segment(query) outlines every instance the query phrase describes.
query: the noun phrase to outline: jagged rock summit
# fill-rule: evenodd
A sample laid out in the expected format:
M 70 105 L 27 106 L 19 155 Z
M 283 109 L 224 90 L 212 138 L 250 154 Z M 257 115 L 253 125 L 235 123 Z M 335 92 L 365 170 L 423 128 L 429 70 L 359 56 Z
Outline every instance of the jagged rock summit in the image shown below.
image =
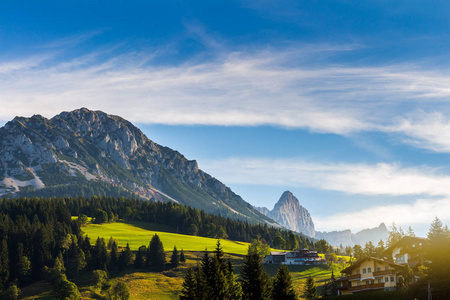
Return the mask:
M 301 206 L 298 199 L 289 191 L 285 191 L 282 195 L 279 200 L 271 211 L 265 207 L 257 208 L 259 211 L 277 222 L 279 224 L 293 231 L 305 234 L 311 237 L 314 237 L 315 231 L 314 224 L 310 215 L 307 209 Z
M 16 117 L 0 129 L 0 196 L 89 196 L 93 194 L 114 195 L 130 195 L 144 199 L 163 201 L 175 201 L 202 209 L 208 212 L 226 216 L 243 218 L 251 221 L 273 223 L 270 219 L 257 211 L 248 203 L 221 182 L 199 169 L 196 161 L 187 159 L 178 152 L 155 143 L 149 139 L 136 127 L 125 119 L 99 111 L 90 111 L 86 107 L 69 112 L 63 112 L 49 120 L 37 114 L 30 118 Z

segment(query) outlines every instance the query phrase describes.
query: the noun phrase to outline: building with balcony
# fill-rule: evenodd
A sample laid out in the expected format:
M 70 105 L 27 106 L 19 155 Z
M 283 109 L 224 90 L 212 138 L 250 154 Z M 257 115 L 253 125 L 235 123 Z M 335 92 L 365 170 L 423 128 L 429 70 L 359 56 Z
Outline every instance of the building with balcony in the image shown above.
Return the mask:
M 316 265 L 325 264 L 326 262 L 324 259 L 320 257 L 317 251 L 311 251 L 307 249 L 304 249 L 299 251 L 281 252 L 272 252 L 265 257 L 265 264 L 276 264 L 297 265 Z
M 372 257 L 365 257 L 355 262 L 350 266 L 340 272 L 347 276 L 340 278 L 338 282 L 340 286 L 338 290 L 340 295 L 378 290 L 383 290 L 387 291 L 396 289 L 397 284 L 405 267 L 396 263 Z

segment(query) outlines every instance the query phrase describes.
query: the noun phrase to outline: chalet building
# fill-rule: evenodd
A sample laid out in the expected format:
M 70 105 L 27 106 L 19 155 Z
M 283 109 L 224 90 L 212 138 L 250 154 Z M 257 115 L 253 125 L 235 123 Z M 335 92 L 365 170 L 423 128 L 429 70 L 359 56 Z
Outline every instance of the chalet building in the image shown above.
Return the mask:
M 265 257 L 265 264 L 276 264 L 297 265 L 320 265 L 326 262 L 323 258 L 322 259 L 316 251 L 311 251 L 307 249 L 304 249 L 299 251 L 283 252 L 272 252 Z
M 424 253 L 427 242 L 427 238 L 414 237 L 406 236 L 387 249 L 384 253 L 388 258 L 384 260 L 371 257 L 365 257 L 353 263 L 353 264 L 340 272 L 347 275 L 338 279 L 337 281 L 339 285 L 339 294 L 342 295 L 377 290 L 383 290 L 387 291 L 396 289 L 397 285 L 403 280 L 403 276 L 406 264 L 412 269 L 414 276 L 414 280 L 417 281 L 419 277 L 417 276 L 418 272 L 417 268 L 423 264 Z
M 404 266 L 388 261 L 372 257 L 365 257 L 355 262 L 350 266 L 340 272 L 347 275 L 339 279 L 338 283 L 340 284 L 339 293 L 341 295 L 378 290 L 382 290 L 386 291 L 395 290 L 399 281 L 401 274 L 404 269 Z
M 425 248 L 428 242 L 427 238 L 405 236 L 400 240 L 394 244 L 385 251 L 385 255 L 392 258 L 396 263 L 401 264 L 408 264 L 412 269 L 424 262 L 423 261 L 425 250 Z

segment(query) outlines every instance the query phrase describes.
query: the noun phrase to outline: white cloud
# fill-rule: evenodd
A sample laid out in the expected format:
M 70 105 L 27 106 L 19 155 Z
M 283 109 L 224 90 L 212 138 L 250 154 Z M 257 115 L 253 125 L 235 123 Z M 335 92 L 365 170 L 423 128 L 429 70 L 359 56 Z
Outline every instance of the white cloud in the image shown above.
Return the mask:
M 332 163 L 328 164 L 307 162 L 300 159 L 258 159 L 230 158 L 221 160 L 205 161 L 202 168 L 229 184 L 244 184 L 299 187 L 300 186 L 307 186 L 324 190 L 338 191 L 349 194 L 374 196 L 378 195 L 389 196 L 406 196 L 417 195 L 440 196 L 450 196 L 450 175 L 442 174 L 438 170 L 427 167 L 403 167 L 397 164 L 380 163 L 371 165 L 367 164 L 354 164 Z
M 450 198 L 443 198 L 438 200 L 432 199 L 420 199 L 416 200 L 410 204 L 396 204 L 380 206 L 375 205 L 364 210 L 360 211 L 345 213 L 339 213 L 324 217 L 314 219 L 316 229 L 320 231 L 328 231 L 348 229 L 350 224 L 354 233 L 355 232 L 362 229 L 376 227 L 383 221 L 388 227 L 394 222 L 405 229 L 411 226 L 416 229 L 418 234 L 424 236 L 431 223 L 436 216 L 440 218 L 445 223 L 450 222 Z
M 307 62 L 341 52 L 354 50 L 360 46 L 311 45 L 291 46 L 287 49 L 281 50 L 271 49 L 243 52 L 226 52 L 222 46 L 217 56 L 207 61 L 192 60 L 176 66 L 164 66 L 151 63 L 161 54 L 157 52 L 146 55 L 133 52 L 107 59 L 112 53 L 99 52 L 63 61 L 56 60 L 62 55 L 22 58 L 24 59 L 0 64 L 1 120 L 6 121 L 17 115 L 29 116 L 38 113 L 50 117 L 64 110 L 70 110 L 84 106 L 123 116 L 133 122 L 168 124 L 236 125 L 245 126 L 271 125 L 308 129 L 312 131 L 346 135 L 350 133 L 365 131 L 379 131 L 402 135 L 407 143 L 434 151 L 450 152 L 450 140 L 448 136 L 450 119 L 443 116 L 450 114 L 450 108 L 447 104 L 450 94 L 449 75 L 443 72 L 427 71 L 417 66 L 398 65 L 378 67 L 354 67 L 317 64 L 313 67 Z M 87 36 L 75 37 L 74 44 L 79 39 L 91 38 Z M 71 39 L 61 44 L 73 43 Z

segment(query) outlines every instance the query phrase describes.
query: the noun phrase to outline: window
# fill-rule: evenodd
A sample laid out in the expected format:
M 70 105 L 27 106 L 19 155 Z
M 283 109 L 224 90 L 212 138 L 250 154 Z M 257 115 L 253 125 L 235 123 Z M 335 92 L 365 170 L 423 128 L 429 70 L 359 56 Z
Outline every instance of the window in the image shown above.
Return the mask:
M 413 244 L 412 246 L 414 249 L 415 245 L 415 244 Z
M 385 282 L 389 282 L 389 277 L 385 277 Z
M 419 243 L 419 246 L 422 246 L 422 243 Z
M 385 270 L 389 270 L 389 266 L 387 266 L 386 265 Z
M 363 268 L 362 272 L 363 270 L 363 272 L 361 273 L 366 274 L 366 268 Z
M 369 285 L 370 284 L 370 280 L 366 280 L 365 283 L 367 285 Z
M 381 267 L 377 267 L 376 271 L 378 272 L 381 271 Z
M 395 282 L 395 277 L 391 276 L 390 279 L 391 282 Z
M 377 282 L 378 283 L 382 283 L 382 279 L 378 279 Z
M 357 275 L 360 274 L 360 270 L 356 270 L 356 273 Z
M 357 286 L 360 286 L 361 282 L 359 281 L 357 281 Z
M 368 273 L 372 273 L 372 268 L 370 266 L 368 269 Z

